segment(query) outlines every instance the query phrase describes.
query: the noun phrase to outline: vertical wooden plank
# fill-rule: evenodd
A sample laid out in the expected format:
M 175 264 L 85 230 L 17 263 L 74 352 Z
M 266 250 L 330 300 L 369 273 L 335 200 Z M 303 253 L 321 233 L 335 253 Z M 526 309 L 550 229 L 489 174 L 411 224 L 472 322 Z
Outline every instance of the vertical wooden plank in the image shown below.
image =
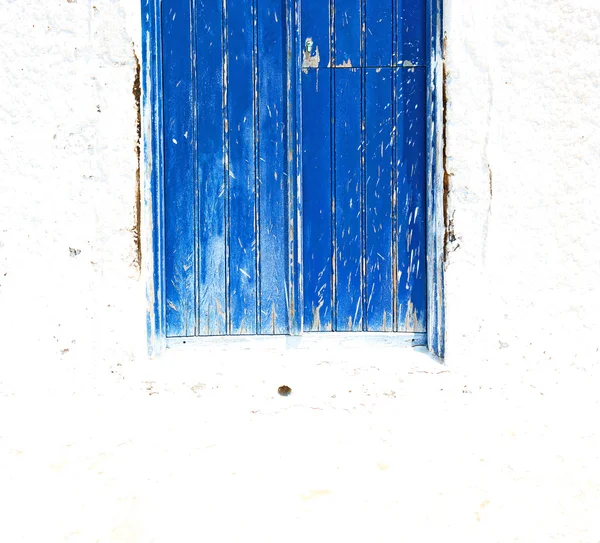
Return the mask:
M 288 234 L 288 215 L 287 204 L 289 180 L 286 170 L 286 109 L 285 20 L 286 14 L 282 0 L 258 0 L 258 52 L 259 106 L 259 155 L 258 170 L 260 190 L 260 255 L 259 262 L 260 278 L 260 329 L 262 334 L 286 334 L 289 330 L 289 297 L 288 272 L 289 260 L 287 240 Z
M 227 55 L 228 63 L 228 119 L 229 155 L 229 280 L 230 334 L 255 334 L 257 330 L 257 285 L 256 262 L 257 212 L 255 198 L 255 147 L 258 136 L 255 132 L 254 69 L 254 15 L 253 2 L 246 0 L 227 0 L 228 49 Z
M 361 69 L 344 69 L 335 71 L 335 210 L 336 284 L 336 331 L 362 331 L 363 316 L 362 275 L 362 198 L 361 175 L 362 140 L 361 97 Z
M 397 0 L 398 10 L 398 61 L 400 66 L 425 66 L 426 41 L 426 17 L 425 2 L 422 0 L 417 1 L 413 0 Z
M 394 0 L 366 0 L 366 65 L 369 67 L 379 67 L 392 66 L 393 26 Z
M 226 199 L 224 173 L 223 68 L 223 21 L 222 4 L 219 2 L 209 7 L 204 2 L 198 2 L 195 20 L 197 43 L 196 51 L 197 61 L 198 135 L 198 154 L 199 202 L 198 219 L 199 223 L 198 296 L 198 335 L 221 335 L 227 332 L 226 313 L 226 284 L 225 273 L 226 235 L 225 212 Z
M 330 41 L 330 11 L 329 0 L 302 0 L 301 7 L 301 21 L 302 45 L 305 49 L 302 53 L 303 59 L 303 68 L 316 67 L 330 67 L 330 58 L 331 52 Z
M 311 69 L 304 72 L 302 78 L 303 181 L 303 272 L 304 294 L 304 326 L 306 331 L 332 331 L 332 220 L 331 145 L 331 69 L 319 70 Z
M 362 4 L 362 0 L 335 0 L 334 25 L 335 32 L 334 43 L 334 62 L 335 67 L 361 67 L 362 38 L 361 35 Z
M 195 130 L 191 16 L 189 0 L 170 0 L 163 5 L 162 22 L 164 70 L 165 190 L 165 272 L 167 277 L 166 288 L 166 320 L 168 337 L 195 335 L 195 285 L 196 269 L 195 246 L 195 163 L 194 159 L 195 143 Z
M 287 129 L 287 145 L 288 202 L 288 241 L 290 262 L 289 267 L 289 280 L 290 297 L 289 308 L 290 328 L 289 332 L 292 336 L 301 334 L 303 329 L 303 293 L 301 231 L 302 221 L 302 158 L 301 154 L 302 146 L 302 106 L 301 83 L 303 59 L 302 25 L 300 19 L 301 0 L 288 0 L 286 7 L 286 27 L 285 32 L 286 38 L 287 78 L 286 85 L 287 115 L 286 119 Z
M 371 331 L 393 331 L 393 297 L 392 204 L 392 154 L 393 147 L 392 118 L 392 82 L 393 72 L 391 68 L 366 69 L 366 237 L 366 264 L 365 293 L 367 300 L 366 330 Z
M 426 328 L 426 253 L 425 148 L 426 121 L 425 94 L 425 68 L 403 68 L 396 70 L 397 82 L 396 128 L 398 135 L 397 163 L 398 179 L 398 201 L 397 233 L 398 237 L 397 318 L 398 331 L 411 332 L 424 332 Z

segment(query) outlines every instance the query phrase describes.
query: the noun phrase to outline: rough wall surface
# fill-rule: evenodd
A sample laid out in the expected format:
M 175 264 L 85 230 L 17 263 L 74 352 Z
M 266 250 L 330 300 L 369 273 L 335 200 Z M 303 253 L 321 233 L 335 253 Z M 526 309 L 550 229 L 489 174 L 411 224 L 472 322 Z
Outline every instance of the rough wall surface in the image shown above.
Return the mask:
M 3 3 L 0 19 L 0 303 L 0 336 L 6 361 L 44 366 L 53 359 L 92 361 L 131 358 L 144 350 L 145 305 L 143 288 L 139 279 L 135 240 L 136 168 L 136 112 L 133 91 L 135 71 L 134 43 L 139 46 L 140 8 L 132 1 L 57 0 L 41 3 L 35 0 L 9 0 Z
M 187 541 L 203 537 L 209 542 L 434 541 L 555 541 L 591 543 L 600 541 L 600 423 L 591 414 L 599 412 L 600 365 L 588 372 L 565 367 L 574 364 L 586 367 L 597 360 L 599 247 L 597 237 L 600 166 L 599 106 L 600 8 L 596 0 L 447 0 L 447 25 L 449 234 L 447 271 L 448 368 L 442 368 L 415 349 L 399 361 L 395 351 L 265 355 L 239 348 L 228 354 L 169 350 L 161 360 L 145 361 L 145 293 L 136 264 L 136 159 L 135 60 L 131 41 L 139 43 L 139 8 L 137 0 L 6 0 L 0 3 L 0 506 L 0 541 L 80 542 Z M 509 362 L 515 370 L 539 363 L 558 365 L 560 372 L 532 371 L 503 382 L 491 370 Z M 470 363 L 486 372 L 482 377 L 454 368 Z M 276 391 L 284 383 L 293 387 L 290 397 Z
M 451 1 L 446 2 L 445 27 L 447 38 L 447 170 L 450 188 L 449 199 L 450 242 L 447 266 L 447 307 L 448 363 L 458 365 L 492 358 L 515 364 L 588 365 L 597 360 L 600 343 L 600 245 L 598 241 L 600 219 L 595 206 L 600 198 L 600 72 L 597 65 L 600 54 L 600 4 L 594 0 L 521 0 Z
M 598 62 L 600 54 L 600 6 L 592 0 L 462 0 L 447 0 L 445 7 L 447 70 L 447 168 L 449 187 L 449 243 L 447 261 L 447 329 L 448 363 L 456 365 L 500 358 L 515 363 L 589 364 L 598 358 L 600 247 L 596 239 L 600 221 L 594 203 L 600 200 L 600 103 Z M 42 3 L 32 0 L 7 0 L 0 19 L 0 291 L 0 337 L 11 360 L 34 358 L 37 367 L 51 360 L 99 360 L 111 364 L 145 355 L 145 293 L 138 269 L 136 242 L 136 117 L 134 88 L 140 13 L 138 2 L 122 0 L 57 0 Z

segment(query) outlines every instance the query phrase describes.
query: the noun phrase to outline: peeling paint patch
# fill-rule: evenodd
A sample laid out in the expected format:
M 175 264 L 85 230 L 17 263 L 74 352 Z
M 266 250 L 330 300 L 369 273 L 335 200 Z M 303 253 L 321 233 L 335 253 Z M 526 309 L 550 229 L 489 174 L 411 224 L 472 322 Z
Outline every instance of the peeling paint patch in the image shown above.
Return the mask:
M 324 304 L 324 300 L 320 300 L 319 304 L 315 308 L 313 305 L 313 318 L 312 331 L 320 331 L 321 329 L 321 317 L 320 312 Z
M 314 47 L 314 44 L 312 38 L 306 38 L 302 68 L 304 73 L 308 73 L 308 68 L 319 68 L 320 62 L 320 55 L 318 46 Z M 314 48 L 314 54 L 313 53 L 313 46 Z
M 425 332 L 426 328 L 424 324 L 420 321 L 418 316 L 417 309 L 410 300 L 407 307 L 404 325 L 404 330 L 414 332 Z

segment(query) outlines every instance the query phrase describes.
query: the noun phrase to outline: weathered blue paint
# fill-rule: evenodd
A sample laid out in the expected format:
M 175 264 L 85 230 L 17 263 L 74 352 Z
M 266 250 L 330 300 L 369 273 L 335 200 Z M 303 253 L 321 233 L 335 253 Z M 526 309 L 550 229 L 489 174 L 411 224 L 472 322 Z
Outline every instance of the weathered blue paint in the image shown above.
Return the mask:
M 366 270 L 365 285 L 367 330 L 394 331 L 394 284 L 393 279 L 396 270 L 393 232 L 394 228 L 394 152 L 393 99 L 394 81 L 392 68 L 370 68 L 365 71 L 366 95 L 366 216 L 365 233 L 366 255 Z
M 396 65 L 405 67 L 412 66 L 424 66 L 426 62 L 428 50 L 426 30 L 427 12 L 427 2 L 430 0 L 396 0 L 397 16 L 397 25 L 399 37 L 398 42 Z
M 397 40 L 394 40 L 396 16 L 394 8 L 395 4 L 394 0 L 382 0 L 372 1 L 366 2 L 365 8 L 366 26 L 367 30 L 365 38 L 366 62 L 366 67 L 391 66 L 393 61 L 393 51 Z
M 333 57 L 332 65 L 336 67 L 359 67 L 363 66 L 362 43 L 362 33 L 361 31 L 363 0 L 336 0 L 333 2 L 332 17 L 332 27 L 334 32 L 332 38 L 333 44 L 332 59 Z
M 227 103 L 224 98 L 223 85 L 226 66 L 222 52 L 226 39 L 223 26 L 223 5 L 219 2 L 212 4 L 197 2 L 196 8 L 195 27 L 200 30 L 195 33 L 196 44 L 195 51 L 197 62 L 197 101 L 201 97 L 202 108 L 197 113 L 198 154 L 197 158 L 198 192 L 197 196 L 198 206 L 197 222 L 198 226 L 197 333 L 201 335 L 219 335 L 227 333 L 228 327 L 226 310 L 228 297 L 227 292 L 226 264 L 227 244 L 226 234 L 228 173 L 225 168 L 226 147 L 225 126 Z
M 150 334 L 186 335 L 257 333 L 297 333 L 303 330 L 424 330 L 424 319 L 435 323 L 436 335 L 428 328 L 431 349 L 438 354 L 443 330 L 443 305 L 430 300 L 425 313 L 424 269 L 428 271 L 429 293 L 435 284 L 439 301 L 441 261 L 435 263 L 436 281 L 429 276 L 433 264 L 425 265 L 425 217 L 439 217 L 441 197 L 434 157 L 439 156 L 439 130 L 426 121 L 441 98 L 432 91 L 439 64 L 430 62 L 434 49 L 439 52 L 439 1 L 304 0 L 299 18 L 299 1 L 284 9 L 280 0 L 223 0 L 210 7 L 194 0 L 145 0 L 144 7 L 146 90 L 153 107 L 143 113 L 151 116 L 153 130 L 144 136 L 152 143 L 146 150 L 155 164 L 161 164 L 161 146 L 165 151 L 167 178 L 162 202 L 160 167 L 151 170 L 150 180 L 155 198 L 155 295 L 149 323 Z M 156 42 L 167 42 L 179 16 L 167 23 L 166 14 L 171 3 L 189 9 L 190 28 L 177 35 L 182 42 L 188 39 L 189 56 L 172 70 L 185 72 L 191 64 L 191 102 L 180 99 L 192 119 L 193 227 L 173 253 L 160 256 L 164 231 L 174 231 L 189 218 L 189 211 L 170 219 L 168 202 L 177 201 L 176 192 L 169 188 L 169 166 L 180 151 L 169 147 L 169 137 L 186 124 L 182 119 L 169 124 L 169 90 L 164 91 L 165 123 L 161 134 L 161 52 Z M 194 266 L 193 288 L 186 286 L 194 302 L 193 323 L 180 314 L 170 320 L 162 293 L 176 290 L 165 284 L 165 276 L 172 282 L 177 264 L 185 261 L 188 272 Z M 359 204 L 355 217 L 338 201 L 338 189 L 345 200 L 353 193 Z M 358 161 L 358 172 L 338 170 L 338 163 Z M 282 104 L 283 122 L 271 115 L 275 104 Z M 344 290 L 347 278 L 358 279 L 358 289 Z M 195 245 L 192 259 L 183 248 L 190 238 Z M 303 244 L 299 244 L 300 208 L 303 207 Z M 351 151 L 348 142 L 358 135 L 358 145 Z M 280 173 L 286 182 L 267 183 Z M 351 258 L 338 258 L 340 245 Z M 233 185 L 237 167 L 243 181 Z M 285 29 L 275 28 L 275 12 Z M 248 274 L 243 281 L 235 273 L 242 269 Z M 342 226 L 348 222 L 353 225 L 349 234 Z M 170 90 L 172 98 L 187 92 Z M 346 268 L 357 262 L 352 275 Z M 284 153 L 276 143 L 283 138 Z M 337 147 L 348 145 L 348 155 Z M 434 237 L 428 228 L 428 243 Z M 277 286 L 283 276 L 285 287 Z M 410 273 L 414 282 L 404 280 Z
M 301 32 L 302 23 L 300 18 L 301 0 L 288 0 L 286 12 L 286 18 L 287 60 L 287 78 L 286 82 L 287 90 L 287 147 L 288 151 L 287 162 L 288 169 L 287 174 L 290 189 L 288 193 L 288 219 L 290 227 L 288 233 L 288 245 L 290 258 L 289 267 L 289 312 L 291 316 L 290 331 L 291 335 L 300 335 L 304 328 L 303 313 L 303 268 L 301 239 L 302 241 L 302 215 L 303 211 L 302 190 L 302 110 L 301 69 L 303 62 Z
M 362 190 L 363 181 L 362 156 L 363 143 L 362 138 L 361 69 L 351 69 L 335 70 L 334 83 L 335 98 L 333 111 L 334 123 L 334 177 L 333 198 L 335 233 L 333 247 L 335 257 L 334 278 L 334 314 L 336 331 L 362 331 L 363 325 L 364 277 L 363 272 L 363 232 L 362 218 L 364 205 Z M 311 217 L 305 214 L 304 218 L 305 224 L 310 223 Z M 327 247 L 320 247 L 322 251 L 331 250 Z M 304 129 L 304 137 L 311 137 Z
M 426 332 L 426 216 L 425 187 L 426 139 L 425 132 L 426 98 L 424 61 L 425 39 L 425 7 L 423 2 L 404 2 L 388 0 L 330 0 L 328 11 L 319 0 L 303 0 L 303 42 L 308 45 L 304 61 L 304 154 L 304 252 L 310 259 L 304 267 L 306 330 Z M 330 321 L 322 318 L 330 306 L 333 312 Z M 321 88 L 328 83 L 331 90 L 329 98 Z M 327 174 L 327 162 L 331 162 L 331 179 Z M 330 64 L 324 66 L 322 58 L 331 58 Z
M 197 267 L 196 240 L 197 232 L 196 177 L 195 150 L 197 146 L 196 113 L 196 96 L 193 51 L 193 15 L 189 0 L 171 0 L 163 6 L 162 32 L 163 38 L 163 76 L 166 83 L 163 90 L 165 163 L 165 206 L 166 210 L 165 237 L 165 259 L 167 310 L 167 323 L 170 336 L 196 336 L 196 287 Z
M 285 26 L 282 22 L 286 15 L 281 0 L 258 0 L 258 62 L 256 76 L 258 83 L 258 141 L 257 186 L 259 206 L 257 223 L 259 230 L 258 240 L 260 285 L 258 294 L 259 312 L 258 323 L 261 333 L 286 334 L 290 328 L 290 315 L 284 294 L 288 289 L 288 247 L 281 241 L 288 238 L 288 211 L 287 207 L 288 181 L 286 165 L 286 88 L 287 76 L 286 71 Z
M 201 335 L 292 334 L 302 329 L 299 237 L 300 183 L 299 132 L 299 83 L 300 65 L 297 5 L 279 0 L 224 0 L 210 4 L 196 0 L 162 0 L 162 18 L 164 79 L 165 213 L 166 328 L 168 337 L 184 337 Z
M 333 125 L 331 112 L 334 97 L 333 72 L 326 68 L 330 65 L 333 35 L 330 18 L 331 6 L 327 1 L 303 0 L 301 13 L 303 54 L 302 87 L 302 143 L 303 259 L 304 331 L 333 331 L 333 277 L 334 262 L 332 250 L 334 225 L 333 218 Z
M 303 215 L 305 219 L 303 225 L 304 301 L 304 315 L 305 331 L 333 331 L 332 301 L 333 271 L 332 250 L 332 174 L 333 170 L 331 106 L 332 82 L 332 71 L 325 69 L 318 70 L 305 70 L 302 81 L 303 103 L 303 201 Z
M 396 163 L 398 180 L 397 195 L 397 243 L 398 257 L 397 280 L 397 329 L 426 332 L 426 195 L 425 162 L 426 158 L 425 143 L 425 68 L 395 68 L 396 84 L 396 132 L 400 144 L 397 150 Z
M 228 0 L 226 21 L 228 44 L 227 55 L 227 86 L 229 154 L 228 190 L 229 244 L 229 334 L 257 334 L 258 299 L 257 294 L 259 250 L 258 246 L 257 187 L 257 150 L 258 132 L 256 124 L 256 113 L 257 101 L 255 86 L 254 6 L 249 0 Z
M 302 0 L 301 13 L 301 32 L 303 49 L 304 67 L 310 66 L 321 68 L 326 68 L 331 67 L 332 60 L 331 55 L 333 48 L 332 38 L 334 34 L 331 27 L 333 19 L 330 15 L 333 8 L 333 0 Z

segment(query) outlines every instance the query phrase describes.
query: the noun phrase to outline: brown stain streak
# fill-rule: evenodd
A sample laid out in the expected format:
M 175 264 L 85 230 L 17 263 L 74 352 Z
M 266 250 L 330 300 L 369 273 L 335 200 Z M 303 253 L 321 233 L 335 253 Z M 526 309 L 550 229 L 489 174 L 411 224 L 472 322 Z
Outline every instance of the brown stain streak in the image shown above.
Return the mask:
M 442 49 L 442 71 L 443 75 L 442 94 L 442 142 L 443 148 L 442 152 L 443 168 L 443 209 L 444 231 L 443 261 L 446 262 L 448 253 L 449 238 L 455 235 L 450 232 L 451 227 L 448 215 L 448 199 L 450 188 L 450 178 L 452 174 L 448 173 L 447 162 L 447 104 L 448 100 L 447 95 L 447 77 L 448 75 L 446 61 L 446 53 L 447 37 L 444 35 Z
M 135 64 L 135 73 L 132 91 L 134 97 L 136 110 L 136 138 L 135 149 L 137 161 L 135 189 L 134 225 L 132 230 L 134 238 L 135 254 L 133 265 L 141 274 L 142 259 L 141 238 L 141 140 L 142 136 L 141 111 L 141 68 L 139 60 L 134 47 L 133 53 Z

